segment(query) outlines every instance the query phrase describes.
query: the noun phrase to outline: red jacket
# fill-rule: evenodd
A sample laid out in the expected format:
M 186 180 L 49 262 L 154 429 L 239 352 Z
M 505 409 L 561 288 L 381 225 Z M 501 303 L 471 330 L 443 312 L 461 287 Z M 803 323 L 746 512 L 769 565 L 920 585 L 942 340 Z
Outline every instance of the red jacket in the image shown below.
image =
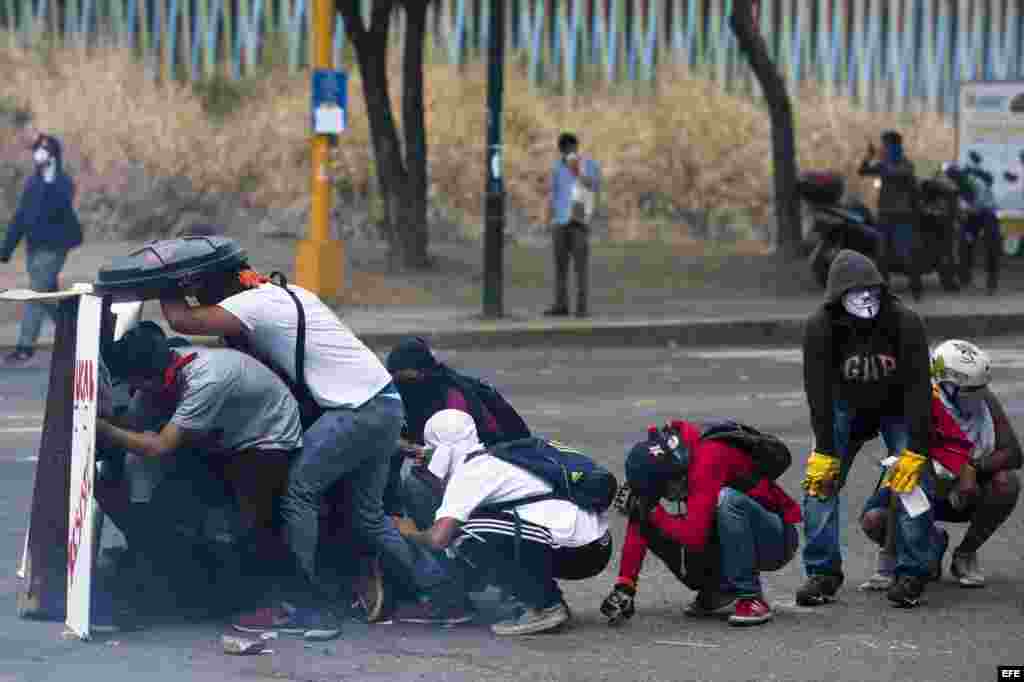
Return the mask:
M 665 535 L 690 551 L 701 551 L 705 547 L 715 523 L 719 492 L 731 481 L 754 473 L 753 460 L 743 451 L 715 440 L 700 441 L 700 431 L 696 425 L 682 421 L 673 421 L 672 426 L 680 432 L 682 440 L 689 450 L 687 512 L 685 516 L 670 515 L 660 505 L 652 512 L 649 522 Z M 781 515 L 784 522 L 790 524 L 800 523 L 802 517 L 799 505 L 775 482 L 761 479 L 747 494 L 767 509 Z M 631 520 L 628 525 L 620 567 L 620 582 L 636 583 L 647 548 L 647 541 L 642 532 L 640 524 Z

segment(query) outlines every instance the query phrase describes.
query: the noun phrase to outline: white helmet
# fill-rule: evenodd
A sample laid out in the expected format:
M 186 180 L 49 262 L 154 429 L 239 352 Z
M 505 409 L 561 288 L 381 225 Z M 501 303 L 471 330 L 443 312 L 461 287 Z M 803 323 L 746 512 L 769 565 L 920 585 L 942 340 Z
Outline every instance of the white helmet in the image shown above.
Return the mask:
M 942 343 L 934 349 L 931 355 L 931 373 L 933 381 L 937 383 L 948 382 L 960 388 L 980 388 L 988 385 L 991 380 L 991 365 L 989 355 L 973 343 L 964 340 L 952 339 Z

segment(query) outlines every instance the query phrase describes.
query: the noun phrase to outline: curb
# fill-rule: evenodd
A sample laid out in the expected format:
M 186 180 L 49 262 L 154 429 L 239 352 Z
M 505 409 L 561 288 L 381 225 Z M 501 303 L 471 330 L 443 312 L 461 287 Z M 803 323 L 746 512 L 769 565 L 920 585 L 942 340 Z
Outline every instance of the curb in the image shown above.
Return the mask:
M 690 347 L 800 346 L 803 338 L 804 317 L 783 317 L 756 320 L 726 319 L 608 322 L 595 324 L 485 324 L 478 328 L 443 330 L 415 330 L 388 332 L 355 332 L 364 343 L 376 351 L 386 352 L 407 336 L 422 336 L 435 347 L 457 350 L 499 350 L 529 347 L 620 347 L 627 346 L 651 348 L 667 346 Z M 951 337 L 981 339 L 1024 334 L 1024 311 L 1004 314 L 926 314 L 922 316 L 930 342 Z M 217 346 L 220 342 L 214 337 L 190 337 L 196 345 Z M 38 344 L 38 350 L 52 350 L 52 342 Z M 14 347 L 7 345 L 0 347 L 5 353 Z

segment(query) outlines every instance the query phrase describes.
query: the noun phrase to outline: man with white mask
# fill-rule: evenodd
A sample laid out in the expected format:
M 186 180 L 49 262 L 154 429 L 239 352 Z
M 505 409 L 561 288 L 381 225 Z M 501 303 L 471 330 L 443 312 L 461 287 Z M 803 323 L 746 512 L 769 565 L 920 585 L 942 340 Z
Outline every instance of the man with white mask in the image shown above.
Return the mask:
M 985 579 L 978 566 L 977 551 L 1011 515 L 1019 497 L 1020 483 L 1015 470 L 1021 467 L 1022 453 L 1019 441 L 1000 401 L 990 389 L 991 363 L 987 353 L 969 341 L 954 339 L 941 343 L 932 353 L 932 378 L 933 384 L 931 450 L 937 481 L 934 499 L 936 521 L 969 524 L 963 540 L 953 553 L 950 570 L 961 586 L 968 588 L 984 587 Z M 865 512 L 861 525 L 868 537 L 880 544 L 884 543 L 887 519 L 881 508 Z M 878 569 L 870 584 L 879 590 L 892 579 L 892 558 L 881 552 Z M 936 526 L 934 543 L 944 551 L 949 542 L 949 534 Z M 941 577 L 940 562 L 934 577 Z
M 57 291 L 59 275 L 65 264 L 69 251 L 79 246 L 83 241 L 82 228 L 74 208 L 75 188 L 73 181 L 63 170 L 62 148 L 58 138 L 41 133 L 32 145 L 35 171 L 27 180 L 14 217 L 7 229 L 0 251 L 0 264 L 9 261 L 22 238 L 26 239 L 26 265 L 31 289 L 40 292 Z M 45 315 L 55 315 L 55 305 L 36 302 L 26 303 L 16 348 L 6 359 L 7 364 L 23 364 L 32 358 Z
M 897 458 L 881 486 L 899 493 L 911 493 L 919 486 L 927 492 L 933 482 L 927 462 L 930 415 L 929 353 L 921 318 L 890 293 L 875 263 L 857 251 L 843 250 L 836 257 L 829 271 L 825 302 L 807 321 L 803 346 L 804 381 L 814 435 L 815 446 L 807 462 L 803 508 L 806 542 L 802 553 L 808 582 L 797 592 L 797 602 L 807 607 L 831 602 L 844 580 L 840 542 L 839 497 L 856 454 L 865 443 L 881 435 L 890 454 Z M 898 528 L 895 580 L 887 595 L 894 605 L 902 607 L 916 606 L 935 558 L 932 540 L 933 510 L 911 517 L 902 504 L 897 508 Z
M 554 488 L 537 476 L 489 453 L 478 439 L 472 417 L 457 410 L 442 410 L 429 419 L 426 429 L 439 436 L 429 469 L 447 484 L 432 527 L 422 532 L 406 524 L 399 528 L 405 537 L 435 551 L 448 550 L 479 572 L 492 571 L 501 589 L 515 596 L 524 606 L 517 617 L 494 624 L 491 631 L 499 635 L 525 635 L 557 629 L 569 620 L 569 612 L 556 579 L 582 580 L 599 574 L 607 565 L 613 551 L 606 513 L 586 512 L 571 501 L 549 498 Z M 565 447 L 550 441 L 531 439 L 540 447 Z M 521 500 L 525 503 L 506 510 L 505 506 Z M 503 511 L 488 511 L 499 506 Z

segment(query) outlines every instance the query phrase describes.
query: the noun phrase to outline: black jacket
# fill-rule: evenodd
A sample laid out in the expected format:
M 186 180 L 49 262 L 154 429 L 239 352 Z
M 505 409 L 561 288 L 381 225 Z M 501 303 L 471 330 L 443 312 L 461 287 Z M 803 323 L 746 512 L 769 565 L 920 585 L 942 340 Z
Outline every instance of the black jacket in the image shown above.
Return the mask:
M 56 162 L 56 176 L 53 182 L 47 183 L 39 170 L 29 177 L 19 201 L 15 215 L 6 232 L 0 251 L 0 257 L 8 259 L 24 236 L 30 248 L 57 250 L 70 250 L 80 245 L 83 240 L 82 228 L 73 205 L 75 190 L 74 181 L 63 171 L 62 150 L 57 138 L 49 136 L 50 146 Z
M 843 250 L 836 258 L 830 271 L 825 303 L 807 320 L 803 345 L 804 381 L 817 452 L 837 456 L 834 438 L 834 403 L 843 399 L 851 408 L 885 416 L 905 416 L 910 431 L 909 450 L 927 456 L 929 442 L 931 395 L 929 351 L 924 327 L 920 317 L 888 292 L 874 263 L 856 251 Z M 881 310 L 873 320 L 862 320 L 849 315 L 842 306 L 841 296 L 851 289 L 866 286 L 883 286 Z

